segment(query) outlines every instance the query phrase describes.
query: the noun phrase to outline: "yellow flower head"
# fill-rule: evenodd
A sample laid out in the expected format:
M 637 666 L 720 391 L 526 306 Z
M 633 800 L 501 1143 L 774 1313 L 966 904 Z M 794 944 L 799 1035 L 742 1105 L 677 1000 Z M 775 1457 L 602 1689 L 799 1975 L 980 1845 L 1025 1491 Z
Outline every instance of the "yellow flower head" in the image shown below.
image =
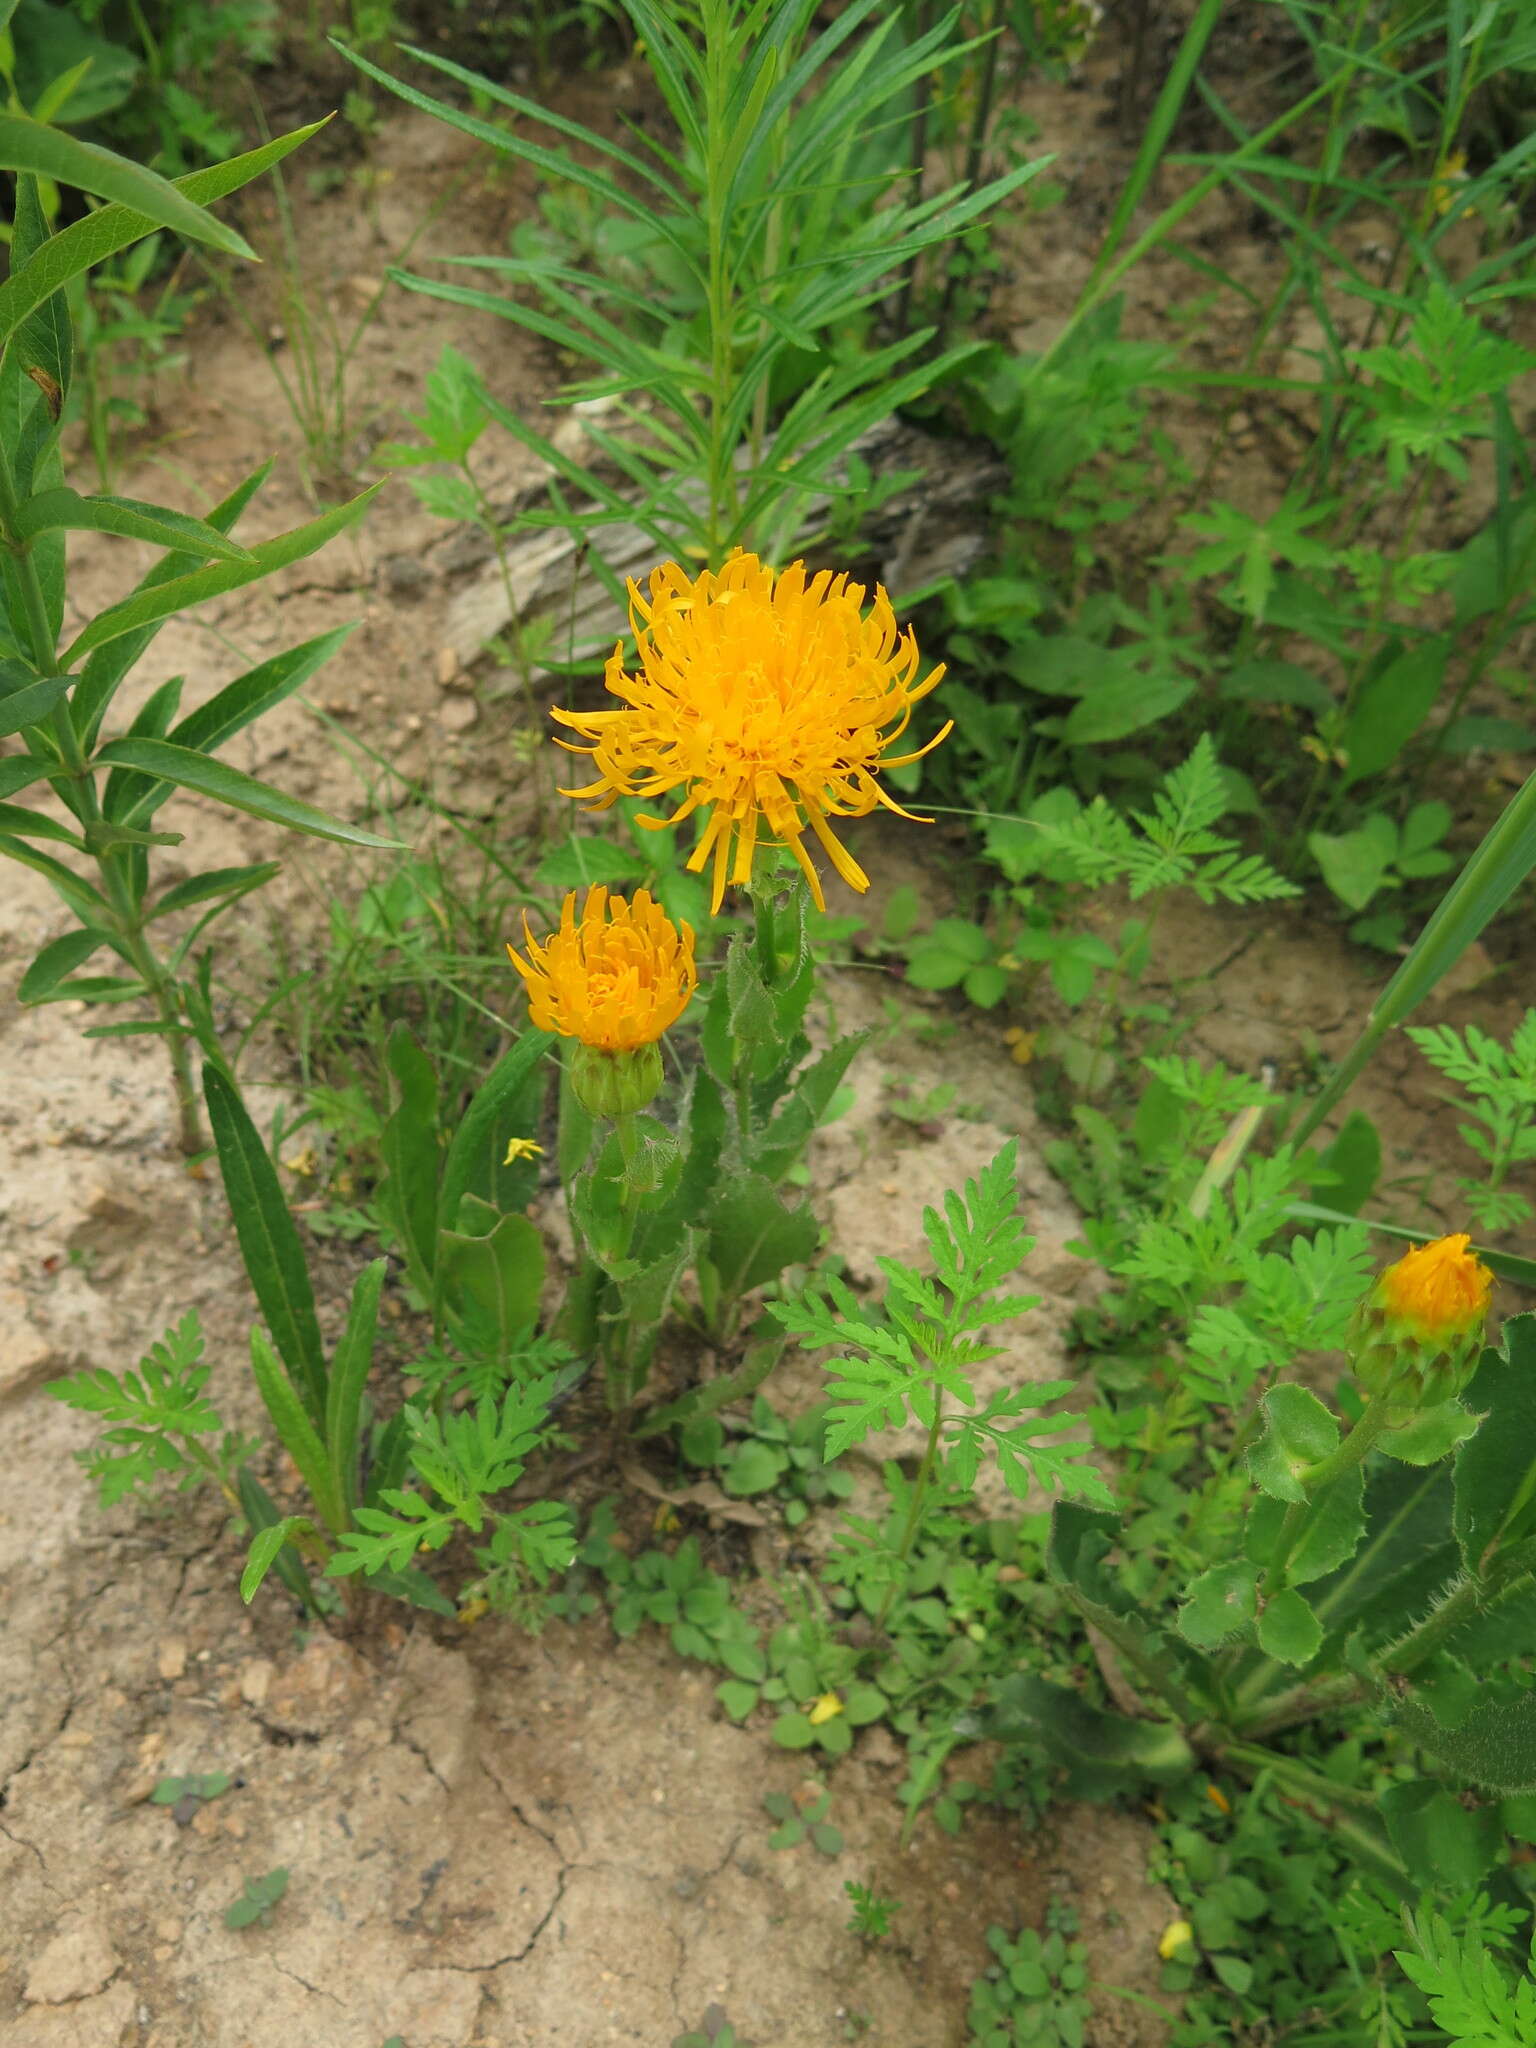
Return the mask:
M 1407 1409 L 1444 1402 L 1462 1392 L 1480 1357 L 1493 1276 L 1469 1250 L 1469 1236 L 1461 1232 L 1416 1247 L 1381 1273 L 1355 1312 L 1346 1341 L 1355 1376 L 1367 1390 Z
M 508 955 L 527 986 L 532 1020 L 537 1028 L 578 1040 L 593 1050 L 608 1053 L 631 1052 L 654 1044 L 683 1013 L 697 985 L 693 930 L 685 921 L 676 927 L 645 889 L 637 891 L 631 901 L 594 885 L 578 916 L 576 892 L 566 895 L 559 928 L 540 946 L 524 918 L 526 959 L 509 944 Z
M 656 830 L 698 811 L 707 818 L 688 866 L 696 872 L 713 860 L 712 910 L 719 910 L 726 884 L 749 885 L 759 838 L 788 847 L 804 872 L 818 907 L 825 907 L 820 880 L 803 840 L 808 828 L 845 881 L 863 891 L 869 879 L 833 833 L 828 819 L 868 815 L 879 806 L 911 818 L 878 784 L 877 770 L 915 761 L 948 734 L 949 724 L 922 750 L 888 757 L 886 750 L 907 729 L 913 704 L 939 683 L 942 666 L 917 683 L 918 651 L 911 631 L 899 635 L 886 591 L 878 586 L 869 618 L 864 615 L 865 588 L 824 570 L 809 578 L 799 561 L 779 574 L 738 550 L 722 568 L 691 579 L 674 563 L 651 574 L 649 602 L 629 583 L 640 673 L 629 675 L 618 648 L 605 671 L 608 689 L 626 709 L 552 715 L 591 745 L 560 744 L 592 758 L 597 779 L 564 793 L 605 808 L 622 795 L 676 800 L 669 818 L 642 817 L 639 822 Z
M 545 1147 L 528 1137 L 513 1137 L 509 1142 L 502 1164 L 506 1166 L 542 1155 Z
M 1165 1961 L 1172 1961 L 1193 1945 L 1194 1931 L 1190 1923 L 1183 1919 L 1176 1919 L 1168 1924 L 1158 1941 L 1158 1954 Z
M 1481 1329 L 1488 1308 L 1493 1276 L 1469 1250 L 1470 1236 L 1461 1232 L 1413 1248 L 1380 1276 L 1375 1294 L 1379 1307 L 1423 1337 L 1443 1339 L 1463 1336 L 1473 1328 Z

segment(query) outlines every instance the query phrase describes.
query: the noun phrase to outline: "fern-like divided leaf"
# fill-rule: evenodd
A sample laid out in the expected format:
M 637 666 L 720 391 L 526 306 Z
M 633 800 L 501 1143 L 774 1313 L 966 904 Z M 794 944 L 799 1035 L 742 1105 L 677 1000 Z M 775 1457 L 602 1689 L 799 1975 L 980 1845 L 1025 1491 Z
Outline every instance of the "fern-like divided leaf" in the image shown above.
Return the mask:
M 1079 1446 L 1049 1446 L 1038 1441 L 1066 1429 L 1071 1417 L 1016 1419 L 1072 1392 L 1067 1380 L 999 1390 L 975 1413 L 976 1392 L 965 1372 L 1001 1349 L 973 1334 L 1028 1312 L 1040 1297 L 1018 1294 L 997 1298 L 992 1291 L 1016 1271 L 1034 1245 L 1017 1213 L 1016 1143 L 1010 1141 L 975 1179 L 924 1212 L 924 1228 L 937 1273 L 929 1279 L 894 1257 L 877 1260 L 887 1284 L 884 1300 L 872 1311 L 833 1275 L 824 1279 L 825 1298 L 810 1293 L 773 1307 L 775 1318 L 807 1348 L 837 1345 L 841 1354 L 832 1367 L 824 1455 L 829 1462 L 878 1429 L 899 1427 L 910 1418 L 929 1430 L 942 1417 L 945 1480 L 967 1492 L 974 1484 L 983 1456 L 993 1455 L 1011 1492 L 1025 1500 L 1038 1487 L 1112 1506 L 1112 1495 Z
M 98 1416 L 107 1424 L 98 1447 L 76 1455 L 98 1487 L 102 1506 L 110 1506 L 158 1478 L 178 1477 L 193 1484 L 207 1462 L 193 1465 L 174 1440 L 220 1431 L 221 1417 L 203 1394 L 210 1372 L 201 1362 L 205 1342 L 196 1312 L 190 1312 L 145 1353 L 136 1371 L 89 1370 L 47 1383 L 46 1392 L 67 1405 Z
M 1299 894 L 1298 888 L 1257 856 L 1243 856 L 1237 842 L 1212 830 L 1229 808 L 1229 795 L 1213 741 L 1204 733 L 1187 760 L 1166 777 L 1149 810 L 1124 817 L 1101 796 L 1065 822 L 1037 826 L 1043 837 L 1071 863 L 1081 881 L 1094 888 L 1120 879 L 1135 901 L 1173 887 L 1189 887 L 1203 903 L 1268 901 Z
M 1461 2048 L 1536 2048 L 1536 1980 L 1529 1971 L 1516 1982 L 1475 1935 L 1458 1935 L 1443 1918 L 1434 1915 L 1414 1917 L 1410 1923 L 1415 1949 L 1395 1951 L 1396 1959 L 1408 1977 L 1427 1996 L 1433 2021 Z

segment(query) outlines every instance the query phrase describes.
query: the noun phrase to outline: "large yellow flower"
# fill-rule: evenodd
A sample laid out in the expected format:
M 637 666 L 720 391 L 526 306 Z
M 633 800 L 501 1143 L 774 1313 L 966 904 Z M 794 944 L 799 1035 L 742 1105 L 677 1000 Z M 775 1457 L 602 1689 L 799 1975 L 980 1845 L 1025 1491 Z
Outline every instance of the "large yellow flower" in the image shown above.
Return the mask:
M 559 928 L 540 946 L 523 916 L 527 959 L 508 944 L 509 957 L 527 986 L 533 1024 L 603 1053 L 625 1053 L 654 1044 L 683 1013 L 697 985 L 693 930 L 685 921 L 676 927 L 646 890 L 638 890 L 630 902 L 598 885 L 590 889 L 578 919 L 576 891 L 565 896 Z
M 628 584 L 641 672 L 631 676 L 618 648 L 606 669 L 607 688 L 628 708 L 587 714 L 556 709 L 552 715 L 591 745 L 559 744 L 591 756 L 597 779 L 564 793 L 606 808 L 621 796 L 677 798 L 672 816 L 639 819 L 656 830 L 698 811 L 708 816 L 688 866 L 696 872 L 713 860 L 712 909 L 718 911 L 726 884 L 749 885 L 760 836 L 791 849 L 819 907 L 825 908 L 820 880 L 803 840 L 809 828 L 845 882 L 864 891 L 869 879 L 829 828 L 829 818 L 866 816 L 880 806 L 911 818 L 879 785 L 876 771 L 916 760 L 948 735 L 949 725 L 918 751 L 890 757 L 885 751 L 907 729 L 913 704 L 939 683 L 942 666 L 917 683 L 918 651 L 911 631 L 899 635 L 887 593 L 879 586 L 867 618 L 864 587 L 824 570 L 808 579 L 800 561 L 779 574 L 738 550 L 721 569 L 691 579 L 674 563 L 653 572 L 648 603 Z

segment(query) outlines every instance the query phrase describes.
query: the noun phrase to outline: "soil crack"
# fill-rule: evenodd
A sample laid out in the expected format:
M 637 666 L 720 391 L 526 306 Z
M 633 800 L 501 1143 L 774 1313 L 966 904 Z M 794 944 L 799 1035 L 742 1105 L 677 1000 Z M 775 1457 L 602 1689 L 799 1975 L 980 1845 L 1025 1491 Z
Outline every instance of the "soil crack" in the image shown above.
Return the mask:
M 274 1957 L 269 1957 L 272 1966 L 277 1973 L 298 1984 L 313 1995 L 323 1997 L 340 2006 L 344 2002 L 332 1992 L 323 1987 L 314 1985 L 294 1971 L 289 1969 Z
M 37 1860 L 49 1890 L 57 1893 L 57 1887 L 53 1886 L 45 1857 L 38 1845 L 29 1838 L 17 1834 L 0 1822 L 0 1833 L 16 1847 L 30 1851 Z
M 446 1794 L 450 1794 L 451 1788 L 436 1767 L 426 1748 L 409 1734 L 401 1723 L 392 1728 L 393 1737 L 418 1758 Z
M 486 1963 L 477 1965 L 442 1963 L 433 1966 L 448 1969 L 460 1974 L 483 1975 L 527 1959 L 564 1900 L 568 1873 L 565 1867 L 558 1874 L 554 1898 L 521 1948 Z

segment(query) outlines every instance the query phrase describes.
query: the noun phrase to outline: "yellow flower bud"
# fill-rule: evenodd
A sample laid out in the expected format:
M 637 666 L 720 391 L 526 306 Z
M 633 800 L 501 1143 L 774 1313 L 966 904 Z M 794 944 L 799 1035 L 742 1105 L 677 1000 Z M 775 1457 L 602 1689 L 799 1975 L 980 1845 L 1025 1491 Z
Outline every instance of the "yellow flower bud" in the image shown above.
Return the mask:
M 1469 1250 L 1470 1236 L 1460 1232 L 1415 1247 L 1383 1272 L 1354 1313 L 1346 1340 L 1355 1376 L 1370 1395 L 1388 1397 L 1405 1408 L 1439 1405 L 1459 1394 L 1473 1374 L 1482 1348 L 1493 1275 Z
M 653 1043 L 635 1049 L 611 1053 L 580 1043 L 571 1052 L 570 1079 L 576 1099 L 591 1117 L 613 1119 L 634 1114 L 648 1106 L 661 1088 L 665 1073 L 660 1048 Z

